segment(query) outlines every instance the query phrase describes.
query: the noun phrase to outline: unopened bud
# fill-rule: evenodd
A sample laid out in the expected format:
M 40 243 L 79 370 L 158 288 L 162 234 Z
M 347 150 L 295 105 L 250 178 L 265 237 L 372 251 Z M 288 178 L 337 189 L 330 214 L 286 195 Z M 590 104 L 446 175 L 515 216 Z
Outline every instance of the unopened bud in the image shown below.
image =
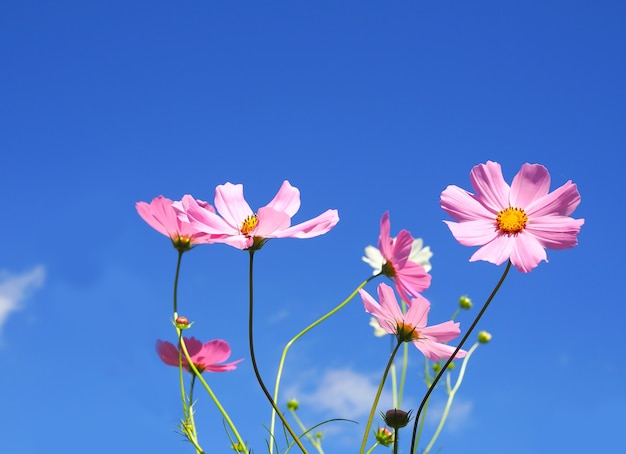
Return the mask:
M 472 302 L 470 298 L 466 295 L 459 297 L 459 304 L 462 309 L 464 309 L 469 310 L 472 306 Z
M 384 446 L 388 446 L 392 444 L 393 442 L 393 432 L 389 429 L 385 427 L 380 427 L 382 428 L 378 428 L 375 432 L 375 437 L 378 443 Z
M 192 323 L 190 323 L 187 317 L 182 316 L 178 316 L 175 321 L 174 323 L 177 328 L 183 330 L 191 327 Z
M 487 343 L 491 340 L 492 336 L 489 332 L 485 331 L 481 331 L 478 335 L 478 341 L 483 344 Z
M 299 407 L 299 403 L 296 399 L 292 399 L 287 402 L 287 406 L 288 410 L 294 411 L 298 409 Z
M 384 416 L 384 420 L 386 425 L 392 428 L 397 429 L 404 427 L 408 424 L 411 418 L 411 412 L 406 412 L 402 410 L 398 409 L 391 409 L 386 412 Z

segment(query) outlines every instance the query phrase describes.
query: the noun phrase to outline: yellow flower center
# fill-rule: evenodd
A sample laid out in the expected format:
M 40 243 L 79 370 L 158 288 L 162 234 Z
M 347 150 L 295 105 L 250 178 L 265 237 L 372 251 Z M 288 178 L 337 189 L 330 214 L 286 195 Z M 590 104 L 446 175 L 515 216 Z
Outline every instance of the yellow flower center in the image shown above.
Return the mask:
M 256 226 L 258 222 L 258 216 L 255 214 L 249 216 L 244 220 L 240 229 L 241 234 L 243 235 L 247 235 L 252 231 L 253 231 Z
M 525 228 L 528 218 L 523 209 L 513 207 L 509 207 L 499 212 L 496 219 L 498 229 L 505 234 L 512 235 L 519 233 Z
M 171 240 L 174 247 L 178 250 L 182 252 L 185 252 L 191 249 L 192 245 L 192 240 L 190 237 L 178 235 L 176 235 L 171 237 Z

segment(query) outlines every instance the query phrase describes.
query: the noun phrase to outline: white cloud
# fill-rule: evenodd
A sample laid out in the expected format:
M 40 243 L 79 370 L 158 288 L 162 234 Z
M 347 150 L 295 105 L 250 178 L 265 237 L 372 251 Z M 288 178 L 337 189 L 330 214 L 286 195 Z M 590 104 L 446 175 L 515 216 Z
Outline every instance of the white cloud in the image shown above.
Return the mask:
M 364 375 L 350 369 L 329 369 L 323 373 L 322 377 L 316 381 L 316 386 L 311 392 L 302 391 L 302 384 L 288 389 L 285 395 L 296 397 L 304 405 L 326 414 L 330 417 L 338 417 L 356 420 L 369 414 L 378 386 L 380 377 Z M 392 397 L 389 391 L 383 390 L 379 403 L 379 408 L 384 409 L 392 408 Z
M 0 334 L 7 319 L 11 313 L 21 309 L 23 300 L 28 296 L 31 291 L 39 287 L 43 284 L 45 277 L 45 270 L 43 266 L 38 266 L 23 274 L 13 275 L 4 271 L 0 272 Z

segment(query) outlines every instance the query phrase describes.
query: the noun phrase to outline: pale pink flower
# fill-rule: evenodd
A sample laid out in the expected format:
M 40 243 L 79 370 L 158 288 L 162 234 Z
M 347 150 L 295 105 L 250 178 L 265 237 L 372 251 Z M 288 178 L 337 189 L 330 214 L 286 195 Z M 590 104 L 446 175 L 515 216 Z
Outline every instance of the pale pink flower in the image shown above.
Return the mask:
M 236 369 L 236 364 L 244 360 L 242 359 L 228 363 L 219 364 L 228 359 L 232 353 L 229 345 L 226 341 L 218 339 L 203 343 L 193 337 L 190 338 L 184 338 L 185 345 L 192 361 L 195 366 L 201 373 L 205 371 L 214 372 L 224 372 Z M 157 340 L 156 348 L 158 354 L 163 362 L 168 365 L 178 367 L 179 363 L 179 354 L 178 350 L 172 343 L 165 341 Z M 184 354 L 182 356 L 182 364 L 185 370 L 191 372 L 190 366 Z
M 383 259 L 381 270 L 382 274 L 393 279 L 397 290 L 400 296 L 405 302 L 409 303 L 411 298 L 419 295 L 419 293 L 425 290 L 430 286 L 431 278 L 422 265 L 409 259 L 414 245 L 414 240 L 410 233 L 406 230 L 401 230 L 396 238 L 390 237 L 390 226 L 389 213 L 385 212 L 382 217 L 380 223 L 380 232 L 378 244 L 378 249 Z
M 548 262 L 545 249 L 560 249 L 571 248 L 577 244 L 577 235 L 585 220 L 569 217 L 578 205 L 581 198 L 576 186 L 570 181 L 550 193 L 550 176 L 546 168 L 538 164 L 524 164 L 510 186 L 505 182 L 500 164 L 489 161 L 474 167 L 470 173 L 470 180 L 476 194 L 471 193 L 456 186 L 449 186 L 441 193 L 441 207 L 457 222 L 445 221 L 455 238 L 462 244 L 468 246 L 483 246 L 471 256 L 470 261 L 483 260 L 499 265 L 508 260 L 520 271 L 529 272 L 543 260 Z
M 443 344 L 457 337 L 460 333 L 459 323 L 450 321 L 426 327 L 430 303 L 427 299 L 419 295 L 411 301 L 406 313 L 403 314 L 392 288 L 382 282 L 377 288 L 380 304 L 364 290 L 359 290 L 366 311 L 375 316 L 378 320 L 380 327 L 389 333 L 395 335 L 400 342 L 411 342 L 429 359 L 435 361 L 442 359 L 447 359 L 454 353 L 455 347 Z M 456 354 L 455 359 L 463 358 L 466 354 L 463 349 Z
M 336 225 L 339 220 L 337 210 L 328 210 L 322 214 L 312 219 L 291 227 L 291 219 L 300 208 L 300 191 L 285 180 L 274 199 L 255 213 L 244 199 L 243 192 L 243 185 L 227 183 L 216 187 L 214 203 L 219 215 L 214 212 L 191 200 L 185 206 L 186 213 L 192 225 L 198 230 L 208 234 L 222 236 L 216 241 L 225 243 L 240 249 L 259 249 L 268 238 L 309 238 L 325 234 Z
M 182 201 L 173 201 L 162 196 L 155 197 L 149 204 L 142 201 L 136 203 L 136 209 L 140 216 L 152 227 L 159 232 L 169 237 L 176 248 L 180 250 L 189 250 L 193 244 L 213 243 L 213 237 L 203 232 L 196 230 L 189 222 L 182 210 L 183 203 L 194 199 L 189 195 L 185 195 Z M 194 202 L 209 211 L 214 210 L 207 202 L 198 200 Z

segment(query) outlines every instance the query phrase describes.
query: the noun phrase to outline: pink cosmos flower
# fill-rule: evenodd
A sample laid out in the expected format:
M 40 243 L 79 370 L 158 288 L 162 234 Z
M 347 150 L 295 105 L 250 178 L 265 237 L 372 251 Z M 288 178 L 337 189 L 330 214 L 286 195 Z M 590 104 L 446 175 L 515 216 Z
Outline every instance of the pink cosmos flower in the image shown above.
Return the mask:
M 585 220 L 568 217 L 580 203 L 580 195 L 575 184 L 570 181 L 550 193 L 550 176 L 546 168 L 538 164 L 524 164 L 510 186 L 504 180 L 500 164 L 490 161 L 474 167 L 470 173 L 470 179 L 476 195 L 455 186 L 449 186 L 441 193 L 441 207 L 457 222 L 445 221 L 455 238 L 462 244 L 468 246 L 483 246 L 471 256 L 470 261 L 483 260 L 499 265 L 508 259 L 520 271 L 529 272 L 543 260 L 548 262 L 545 248 L 554 249 L 571 248 L 577 244 L 577 235 Z
M 229 345 L 226 341 L 218 339 L 203 343 L 193 337 L 189 338 L 184 338 L 185 345 L 194 365 L 201 373 L 205 371 L 216 372 L 224 372 L 236 369 L 236 364 L 244 360 L 242 359 L 228 363 L 218 364 L 228 359 L 232 353 Z M 157 340 L 156 348 L 158 354 L 163 362 L 168 365 L 178 367 L 179 363 L 179 354 L 178 350 L 172 343 L 165 341 Z M 191 372 L 188 362 L 183 353 L 182 363 L 185 370 Z
M 449 321 L 431 326 L 426 326 L 430 303 L 427 299 L 419 295 L 411 301 L 407 311 L 404 315 L 401 310 L 392 288 L 382 282 L 377 288 L 380 304 L 364 290 L 359 290 L 366 311 L 376 317 L 381 327 L 390 334 L 394 334 L 400 342 L 411 342 L 429 359 L 435 361 L 442 359 L 447 359 L 454 353 L 455 347 L 443 343 L 458 337 L 460 333 L 459 322 Z M 463 349 L 456 354 L 455 359 L 463 358 L 466 354 Z
M 216 187 L 214 203 L 219 215 L 192 200 L 185 205 L 185 211 L 192 225 L 198 230 L 208 234 L 221 236 L 217 241 L 225 243 L 240 249 L 260 248 L 268 238 L 309 238 L 325 234 L 336 225 L 339 220 L 337 210 L 328 210 L 315 218 L 296 225 L 291 226 L 291 218 L 298 210 L 300 206 L 300 193 L 298 189 L 291 186 L 288 181 L 284 181 L 278 192 L 272 201 L 264 207 L 260 208 L 257 213 L 253 212 L 243 196 L 243 185 L 227 183 Z
M 189 200 L 194 200 L 190 195 L 185 195 L 181 201 L 174 202 L 171 200 L 162 196 L 155 197 L 150 204 L 142 201 L 136 203 L 136 208 L 140 216 L 153 228 L 164 235 L 170 237 L 175 248 L 182 250 L 189 250 L 193 244 L 211 243 L 215 241 L 212 236 L 197 230 L 191 225 L 182 210 L 183 204 L 189 203 Z M 206 202 L 196 200 L 194 201 L 208 211 L 215 211 L 211 205 Z
M 395 239 L 390 236 L 390 226 L 389 213 L 385 212 L 382 217 L 380 223 L 380 234 L 378 244 L 378 248 L 383 258 L 382 273 L 392 279 L 401 298 L 410 305 L 411 297 L 416 297 L 430 286 L 431 277 L 426 271 L 424 267 L 418 263 L 409 260 L 413 245 L 414 240 L 410 233 L 406 230 L 402 230 Z

